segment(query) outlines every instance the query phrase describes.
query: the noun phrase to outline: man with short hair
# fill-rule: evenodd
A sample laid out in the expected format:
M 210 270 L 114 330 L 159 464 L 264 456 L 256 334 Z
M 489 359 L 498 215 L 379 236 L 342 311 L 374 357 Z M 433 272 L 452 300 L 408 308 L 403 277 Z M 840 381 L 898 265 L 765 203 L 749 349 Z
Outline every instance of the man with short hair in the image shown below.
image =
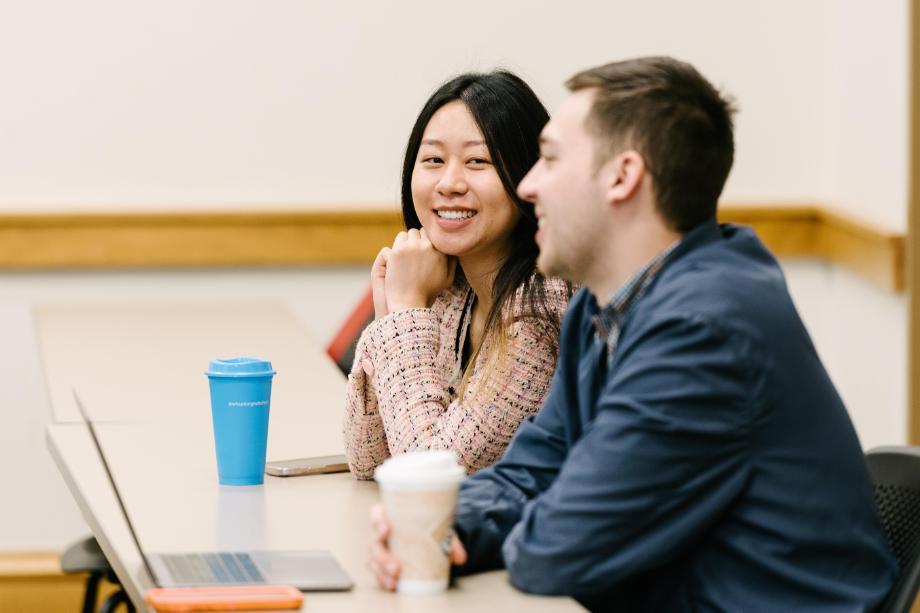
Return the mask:
M 706 610 L 739 611 L 869 610 L 883 601 L 898 571 L 877 515 L 861 448 L 845 408 L 824 369 L 788 293 L 779 265 L 750 229 L 716 223 L 716 203 L 733 162 L 732 107 L 692 66 L 669 58 L 645 58 L 599 66 L 576 75 L 566 83 L 572 92 L 541 134 L 541 158 L 520 185 L 519 195 L 537 205 L 540 271 L 584 285 L 571 302 L 563 324 L 559 358 L 551 390 L 541 410 L 520 427 L 503 459 L 464 482 L 458 503 L 453 560 L 461 573 L 506 567 L 515 586 L 532 593 L 571 595 L 593 610 L 656 611 Z M 376 509 L 377 539 L 372 546 L 372 565 L 382 585 L 393 588 L 399 565 L 386 548 L 387 523 Z

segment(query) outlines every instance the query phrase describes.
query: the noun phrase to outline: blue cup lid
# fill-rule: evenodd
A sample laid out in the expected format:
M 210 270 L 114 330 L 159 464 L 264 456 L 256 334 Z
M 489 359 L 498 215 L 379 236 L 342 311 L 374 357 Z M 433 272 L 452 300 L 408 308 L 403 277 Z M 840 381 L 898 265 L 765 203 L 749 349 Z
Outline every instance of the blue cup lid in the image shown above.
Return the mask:
M 210 361 L 209 368 L 205 373 L 208 377 L 268 377 L 276 374 L 272 367 L 271 362 L 254 358 L 241 357 L 237 358 L 217 359 Z

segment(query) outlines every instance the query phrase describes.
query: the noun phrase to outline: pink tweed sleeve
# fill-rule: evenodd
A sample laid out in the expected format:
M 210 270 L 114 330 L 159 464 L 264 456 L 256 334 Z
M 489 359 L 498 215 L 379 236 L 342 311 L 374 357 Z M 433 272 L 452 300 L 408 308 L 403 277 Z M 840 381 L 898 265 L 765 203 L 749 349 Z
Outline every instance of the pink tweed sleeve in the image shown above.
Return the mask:
M 523 316 L 516 308 L 508 332 L 508 352 L 489 373 L 483 372 L 489 347 L 483 347 L 463 397 L 453 399 L 448 387 L 449 365 L 444 361 L 453 348 L 439 346 L 442 338 L 450 338 L 455 332 L 443 329 L 437 309 L 411 309 L 391 314 L 371 324 L 362 335 L 348 387 L 344 433 L 346 452 L 352 472 L 359 478 L 371 478 L 375 467 L 391 454 L 421 449 L 451 449 L 470 474 L 491 464 L 499 459 L 522 421 L 539 409 L 548 390 L 558 351 L 559 325 L 569 295 L 560 282 L 547 283 L 547 299 L 553 315 L 552 321 Z
M 372 479 L 374 469 L 390 455 L 378 406 L 377 398 L 372 385 L 373 365 L 369 356 L 375 352 L 368 347 L 373 333 L 371 329 L 378 322 L 374 321 L 363 331 L 356 348 L 353 366 L 348 378 L 343 426 L 345 454 L 351 471 L 357 479 Z

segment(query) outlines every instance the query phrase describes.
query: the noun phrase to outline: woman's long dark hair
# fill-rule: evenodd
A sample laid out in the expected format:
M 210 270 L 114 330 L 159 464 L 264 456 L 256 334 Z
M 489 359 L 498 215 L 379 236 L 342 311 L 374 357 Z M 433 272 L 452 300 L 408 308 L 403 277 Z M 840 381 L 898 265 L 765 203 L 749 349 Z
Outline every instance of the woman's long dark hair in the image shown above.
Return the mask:
M 444 105 L 457 100 L 463 102 L 472 115 L 483 135 L 497 172 L 506 192 L 521 214 L 509 240 L 510 248 L 507 257 L 500 267 L 493 282 L 493 302 L 487 316 L 484 337 L 503 327 L 502 311 L 511 312 L 517 288 L 523 288 L 523 303 L 533 309 L 524 315 L 550 320 L 553 316 L 546 303 L 543 275 L 535 273 L 538 248 L 535 239 L 537 224 L 533 206 L 519 198 L 516 192 L 517 186 L 539 157 L 539 134 L 549 119 L 548 113 L 531 88 L 521 79 L 509 71 L 498 70 L 488 73 L 469 73 L 460 75 L 444 83 L 431 95 L 418 116 L 409 138 L 403 163 L 401 200 L 404 223 L 407 229 L 423 227 L 415 211 L 411 187 L 412 177 L 424 132 L 432 116 Z M 475 359 L 470 359 L 470 370 Z

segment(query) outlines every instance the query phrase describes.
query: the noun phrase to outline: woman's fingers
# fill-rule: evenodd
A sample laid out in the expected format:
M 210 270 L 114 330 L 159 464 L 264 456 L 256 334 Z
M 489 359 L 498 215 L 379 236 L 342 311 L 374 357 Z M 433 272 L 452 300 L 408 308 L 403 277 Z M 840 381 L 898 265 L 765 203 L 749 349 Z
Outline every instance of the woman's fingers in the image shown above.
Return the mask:
M 408 234 L 406 231 L 402 231 L 397 234 L 394 240 L 392 247 L 395 249 L 402 244 L 408 241 Z
M 380 276 L 385 276 L 385 270 L 391 249 L 388 247 L 383 247 L 378 253 L 372 265 L 372 276 L 381 273 Z
M 415 229 L 415 228 L 398 233 L 392 245 L 393 249 L 404 247 L 411 247 L 420 246 L 426 248 L 433 247 L 424 228 Z
M 400 233 L 395 240 L 387 263 L 386 276 L 386 287 L 387 307 L 390 312 L 400 311 L 411 308 L 429 308 L 437 295 L 452 283 L 454 269 L 445 255 L 436 249 L 429 239 L 424 227 Z
M 429 239 L 427 234 L 424 228 L 419 229 L 420 241 L 424 247 L 428 248 L 430 247 L 436 251 Z
M 380 319 L 388 314 L 388 310 L 386 298 L 385 286 L 386 268 L 390 252 L 390 248 L 384 246 L 378 254 L 372 266 L 371 277 L 371 284 L 373 300 L 375 312 L 375 319 Z

